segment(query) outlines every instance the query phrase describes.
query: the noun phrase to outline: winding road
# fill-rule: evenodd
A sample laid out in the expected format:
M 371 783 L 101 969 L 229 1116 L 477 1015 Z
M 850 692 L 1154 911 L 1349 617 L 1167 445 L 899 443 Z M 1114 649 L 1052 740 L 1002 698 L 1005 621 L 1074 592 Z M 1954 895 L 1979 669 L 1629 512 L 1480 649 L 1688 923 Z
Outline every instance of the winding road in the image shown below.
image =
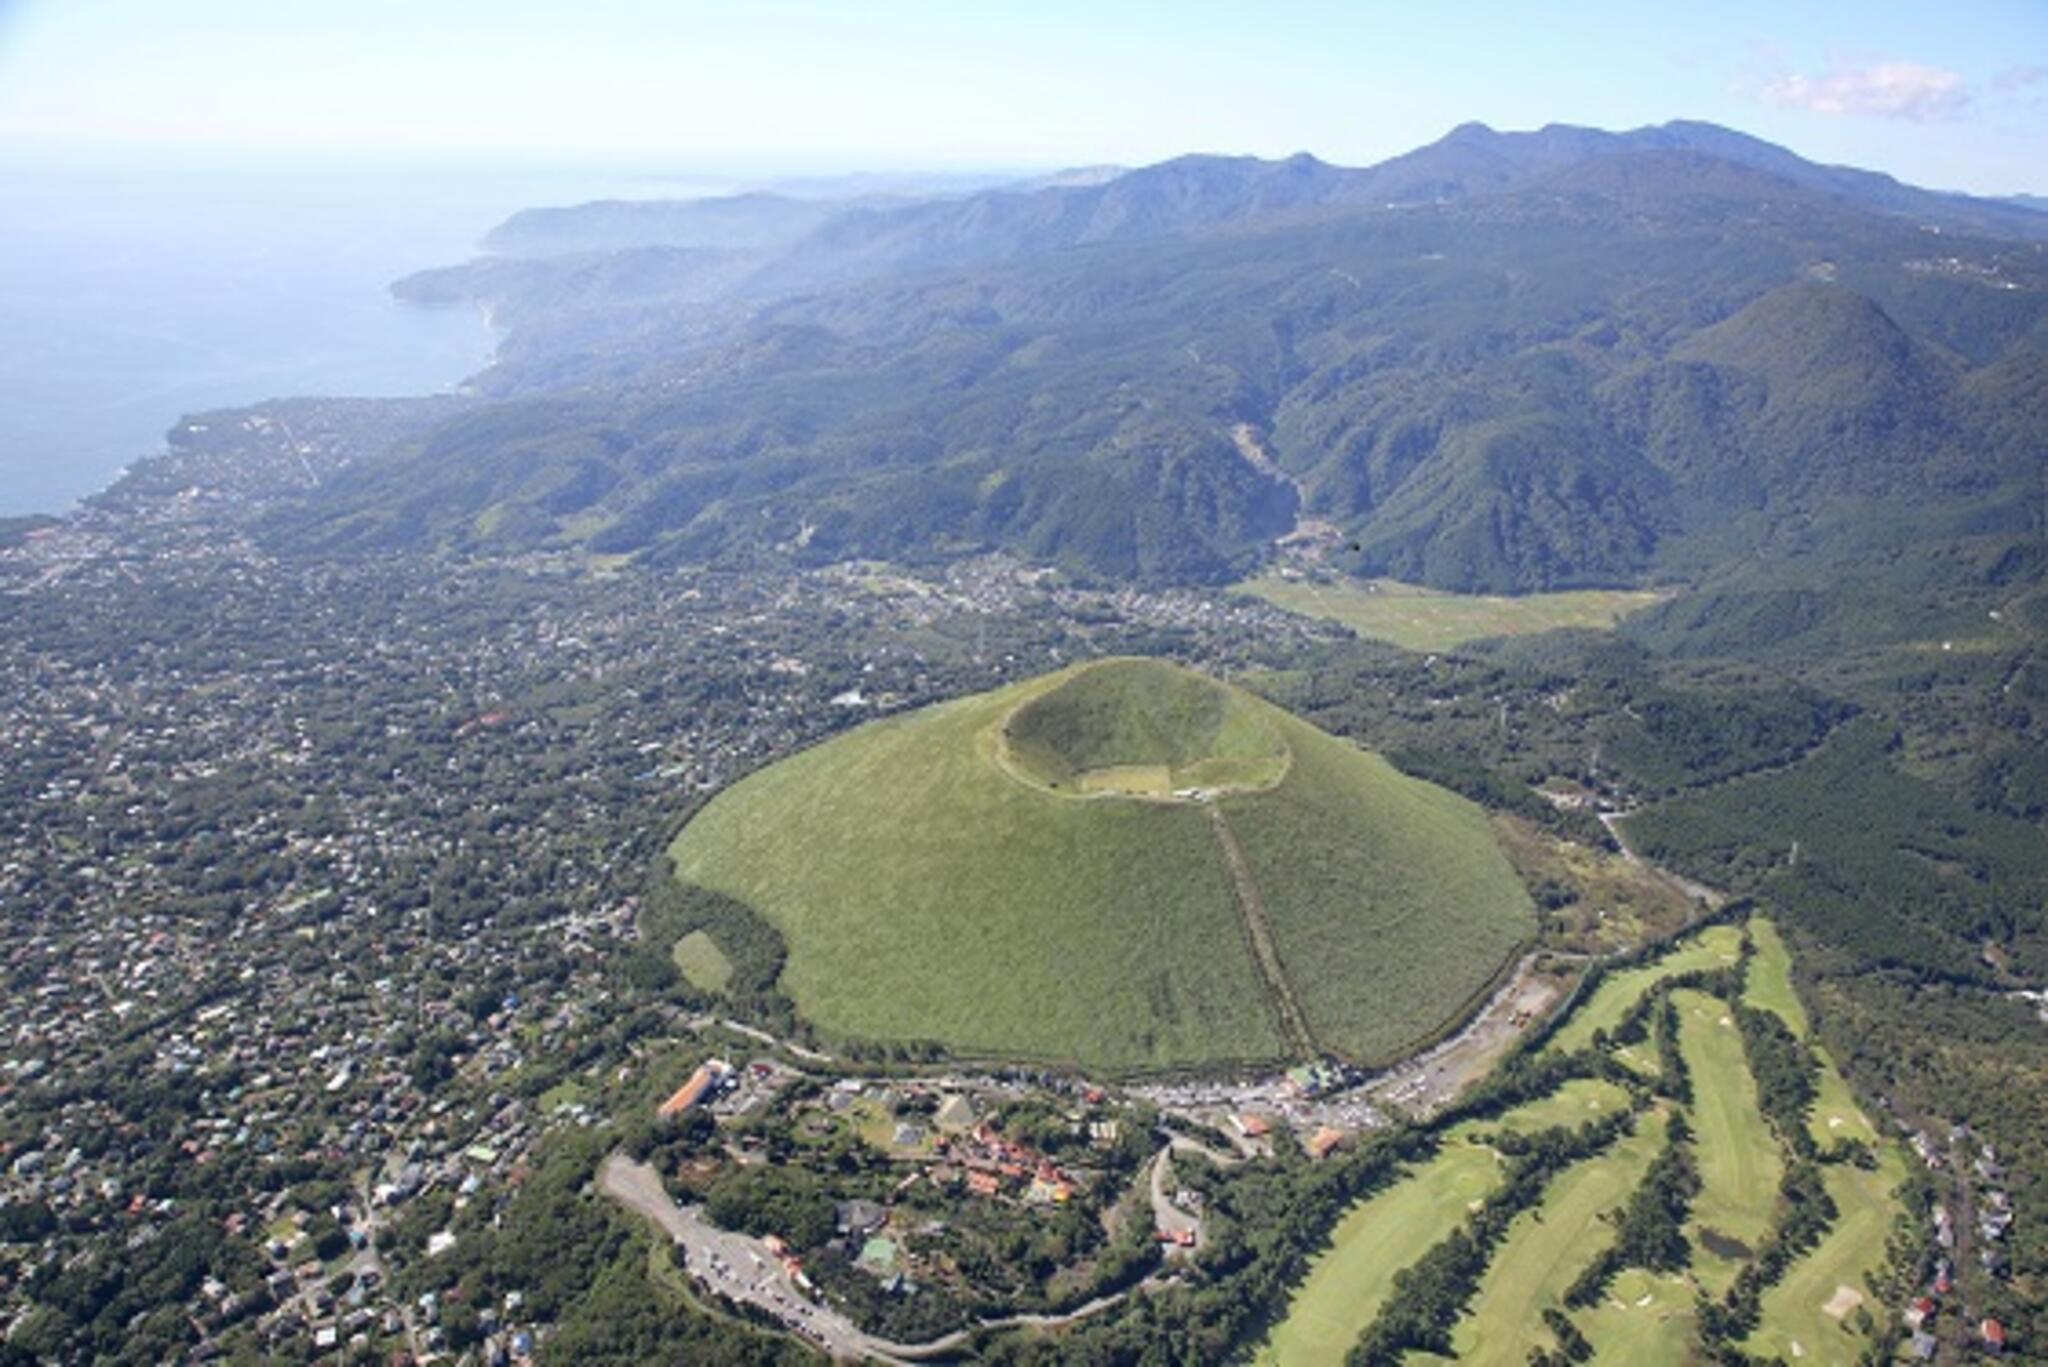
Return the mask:
M 984 1331 L 1024 1327 L 1057 1327 L 1085 1319 L 1117 1305 L 1135 1291 L 1161 1286 L 1173 1278 L 1158 1273 L 1132 1288 L 1104 1295 L 1061 1314 L 1023 1314 L 987 1319 L 922 1344 L 903 1344 L 866 1333 L 842 1314 L 806 1296 L 787 1276 L 780 1261 L 760 1240 L 712 1226 L 694 1206 L 681 1206 L 669 1196 L 654 1168 L 614 1152 L 599 1165 L 598 1184 L 602 1192 L 649 1221 L 684 1249 L 686 1267 L 704 1286 L 730 1299 L 756 1306 L 835 1359 L 892 1363 L 918 1362 L 949 1356 Z

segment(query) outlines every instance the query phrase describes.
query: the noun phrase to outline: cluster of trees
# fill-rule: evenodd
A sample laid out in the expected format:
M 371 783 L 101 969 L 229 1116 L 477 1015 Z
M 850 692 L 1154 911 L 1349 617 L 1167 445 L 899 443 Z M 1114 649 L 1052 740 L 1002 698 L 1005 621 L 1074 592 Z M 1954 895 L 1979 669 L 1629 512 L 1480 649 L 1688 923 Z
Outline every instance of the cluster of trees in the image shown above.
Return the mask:
M 1632 817 L 1629 830 L 1645 855 L 1714 884 L 1756 894 L 1809 937 L 1872 968 L 1958 982 L 1991 984 L 1999 977 L 1979 956 L 1986 940 L 2001 945 L 2020 969 L 2048 974 L 2048 872 L 2039 831 L 2007 816 L 1980 812 L 1896 767 L 1894 732 L 1867 718 L 1842 727 L 1809 758 L 1785 770 L 1747 778 L 1658 805 Z
M 988 1346 L 989 1362 L 1043 1367 L 1074 1362 L 1221 1362 L 1268 1327 L 1344 1210 L 1405 1174 L 1409 1165 L 1435 1152 L 1435 1135 L 1411 1126 L 1394 1126 L 1354 1149 L 1318 1164 L 1290 1154 L 1275 1161 L 1222 1169 L 1188 1159 L 1176 1164 L 1183 1183 L 1204 1194 L 1209 1242 L 1195 1264 L 1192 1284 L 1130 1299 L 1118 1311 L 1078 1322 L 1057 1337 L 1007 1336 Z
M 1600 1153 L 1635 1126 L 1634 1114 L 1625 1110 L 1575 1129 L 1559 1126 L 1525 1135 L 1505 1133 L 1494 1136 L 1493 1145 L 1508 1159 L 1505 1180 L 1460 1227 L 1395 1276 L 1391 1296 L 1346 1358 L 1355 1367 L 1392 1367 L 1410 1350 L 1450 1354 L 1449 1332 L 1462 1315 L 1496 1247 L 1517 1215 L 1539 1204 L 1553 1177 L 1566 1167 Z
M 1833 728 L 1854 714 L 1854 706 L 1802 688 L 1682 689 L 1659 684 L 1637 687 L 1625 713 L 1617 712 L 1602 758 L 1624 771 L 1643 794 L 1660 796 L 1729 779 L 1738 775 L 1792 762 L 1820 743 Z
M 1965 1120 L 1979 1140 L 1995 1145 L 2016 1217 L 2002 1243 L 2010 1268 L 2002 1278 L 1982 1274 L 1974 1258 L 1957 1270 L 1974 1306 L 2003 1322 L 2013 1343 L 2048 1343 L 2048 1308 L 2038 1290 L 2048 1273 L 2048 1091 L 2039 1085 L 2048 1072 L 2048 1037 L 2031 1003 L 1955 985 L 1915 983 L 1895 975 L 1858 972 L 1840 965 L 1824 953 L 1808 956 L 1821 971 L 1812 990 L 1821 1042 L 1844 1068 L 1894 1100 L 1901 1114 Z M 1916 1232 L 1924 1242 L 1924 1219 Z
M 794 1164 L 764 1164 L 738 1167 L 721 1177 L 706 1194 L 705 1211 L 709 1218 L 722 1227 L 760 1236 L 776 1235 L 800 1250 L 823 1246 L 835 1232 L 835 1205 L 814 1174 Z
M 652 859 L 638 916 L 641 943 L 622 957 L 620 970 L 643 989 L 668 992 L 699 1007 L 713 1002 L 713 995 L 695 991 L 682 982 L 672 956 L 673 945 L 693 931 L 706 932 L 733 968 L 717 1004 L 786 1032 L 801 1032 L 793 1004 L 776 988 L 788 953 L 786 943 L 775 927 L 752 908 L 733 898 L 680 880 L 665 848 Z
M 1802 1158 L 1812 1156 L 1817 1148 L 1805 1122 L 1817 1092 L 1820 1063 L 1810 1047 L 1796 1036 L 1776 1012 L 1749 1007 L 1736 999 L 1730 1008 L 1744 1045 L 1748 1069 L 1757 1086 L 1759 1106 L 1781 1142 Z
M 1689 1105 L 1694 1097 L 1690 1070 L 1681 1046 L 1680 1023 L 1675 1004 L 1667 992 L 1655 1017 L 1654 1039 L 1659 1063 L 1659 1086 L 1663 1093 L 1682 1105 Z
M 1528 1357 L 1529 1367 L 1565 1367 L 1590 1361 L 1596 1353 L 1592 1344 L 1565 1313 L 1555 1307 L 1545 1307 L 1541 1318 L 1559 1342 L 1555 1350 L 1534 1349 Z
M 1454 750 L 1412 744 L 1388 751 L 1385 757 L 1405 773 L 1454 791 L 1492 810 L 1510 812 L 1561 835 L 1596 848 L 1612 848 L 1614 842 L 1595 816 L 1582 810 L 1561 808 L 1537 796 L 1531 785 L 1514 774 Z
M 241 1301 L 230 1323 L 244 1321 L 274 1305 L 264 1284 L 262 1260 L 247 1245 L 221 1238 L 217 1226 L 204 1216 L 193 1212 L 179 1217 L 121 1250 L 103 1249 L 65 1264 L 42 1263 L 27 1270 L 27 1288 L 38 1305 L 10 1334 L 6 1345 L 36 1362 L 79 1358 L 97 1361 L 140 1364 L 180 1359 L 192 1340 L 192 1312 L 203 1282 L 211 1276 L 228 1286 Z

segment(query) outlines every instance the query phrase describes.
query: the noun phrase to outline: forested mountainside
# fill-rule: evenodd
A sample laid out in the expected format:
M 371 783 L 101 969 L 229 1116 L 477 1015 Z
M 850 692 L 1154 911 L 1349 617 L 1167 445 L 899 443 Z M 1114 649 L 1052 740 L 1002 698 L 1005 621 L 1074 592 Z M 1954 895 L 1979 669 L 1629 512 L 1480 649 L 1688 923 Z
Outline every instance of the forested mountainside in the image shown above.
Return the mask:
M 1293 160 L 1186 158 L 1106 180 L 849 210 L 767 250 L 685 243 L 480 263 L 402 283 L 412 298 L 485 298 L 510 329 L 501 363 L 478 384 L 489 400 L 346 470 L 266 524 L 273 544 L 322 552 L 426 545 L 469 552 L 569 547 L 691 561 L 917 559 L 999 547 L 1089 575 L 1155 582 L 1228 581 L 1258 564 L 1276 539 L 1312 518 L 1340 568 L 1468 590 L 1684 582 L 1704 590 L 1678 605 L 1694 644 L 1728 633 L 1819 631 L 1864 608 L 1840 600 L 1845 566 L 1882 567 L 1902 624 L 1936 616 L 2038 578 L 2042 511 L 2039 440 L 2048 406 L 2048 217 L 2021 206 L 1933 194 L 1862 172 L 1818 166 L 1728 130 L 1681 123 L 1622 135 L 1559 127 L 1508 135 L 1469 125 L 1425 149 L 1363 171 Z

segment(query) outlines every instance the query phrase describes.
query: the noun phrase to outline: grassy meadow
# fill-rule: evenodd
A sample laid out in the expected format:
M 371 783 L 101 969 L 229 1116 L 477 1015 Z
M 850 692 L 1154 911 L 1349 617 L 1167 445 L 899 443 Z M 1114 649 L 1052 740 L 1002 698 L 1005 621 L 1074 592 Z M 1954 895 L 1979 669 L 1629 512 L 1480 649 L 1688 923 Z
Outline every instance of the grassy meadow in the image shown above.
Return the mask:
M 1318 1041 L 1361 1060 L 1389 1061 L 1412 1049 L 1421 1032 L 1448 1023 L 1485 990 L 1537 931 L 1534 909 L 1482 811 L 1461 796 L 1401 774 L 1382 757 L 1327 738 L 1295 719 L 1278 723 L 1295 757 L 1287 779 L 1271 792 L 1225 799 L 1222 805 L 1265 904 L 1280 961 Z
M 1382 579 L 1316 582 L 1269 573 L 1237 584 L 1237 589 L 1299 614 L 1338 622 L 1360 634 L 1416 651 L 1445 651 L 1474 640 L 1568 628 L 1608 629 L 1630 613 L 1652 605 L 1667 596 L 1654 591 L 1585 590 L 1512 596 L 1460 594 Z
M 733 965 L 709 933 L 695 929 L 678 941 L 673 947 L 672 956 L 682 974 L 691 985 L 703 991 L 718 993 L 725 990 L 733 975 Z
M 1050 782 L 1125 768 L 1280 767 L 1277 787 L 1228 799 L 1227 810 L 1292 988 L 1323 1047 L 1358 1056 L 1386 1057 L 1441 1030 L 1534 930 L 1534 911 L 1477 807 L 1289 717 L 1270 704 L 1168 664 L 1103 661 L 866 725 L 749 776 L 705 806 L 670 849 L 681 879 L 748 905 L 781 932 L 789 952 L 779 985 L 820 1029 L 842 1038 L 939 1042 L 966 1056 L 1031 1058 L 1113 1069 L 1271 1061 L 1286 1054 L 1272 993 L 1255 960 L 1247 914 L 1205 804 L 1148 797 L 1088 797 Z M 1021 742 L 1030 773 L 1012 764 Z

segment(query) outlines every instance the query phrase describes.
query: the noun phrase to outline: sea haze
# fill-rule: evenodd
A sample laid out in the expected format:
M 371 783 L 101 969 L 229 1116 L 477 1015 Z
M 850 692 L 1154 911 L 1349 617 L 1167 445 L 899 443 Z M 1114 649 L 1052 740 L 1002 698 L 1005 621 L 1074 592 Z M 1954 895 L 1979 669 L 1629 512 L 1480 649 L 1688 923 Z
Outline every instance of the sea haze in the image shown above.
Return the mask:
M 161 449 L 163 433 L 187 412 L 290 395 L 406 395 L 449 389 L 487 363 L 493 341 L 479 314 L 469 309 L 428 310 L 397 303 L 386 292 L 390 280 L 416 269 L 463 259 L 490 227 L 517 208 L 602 197 L 667 198 L 718 188 L 698 181 L 627 171 L 561 172 L 489 165 L 284 167 L 261 163 L 186 165 L 0 157 L 6 192 L 0 199 L 0 515 L 60 510 L 108 483 L 128 463 Z

